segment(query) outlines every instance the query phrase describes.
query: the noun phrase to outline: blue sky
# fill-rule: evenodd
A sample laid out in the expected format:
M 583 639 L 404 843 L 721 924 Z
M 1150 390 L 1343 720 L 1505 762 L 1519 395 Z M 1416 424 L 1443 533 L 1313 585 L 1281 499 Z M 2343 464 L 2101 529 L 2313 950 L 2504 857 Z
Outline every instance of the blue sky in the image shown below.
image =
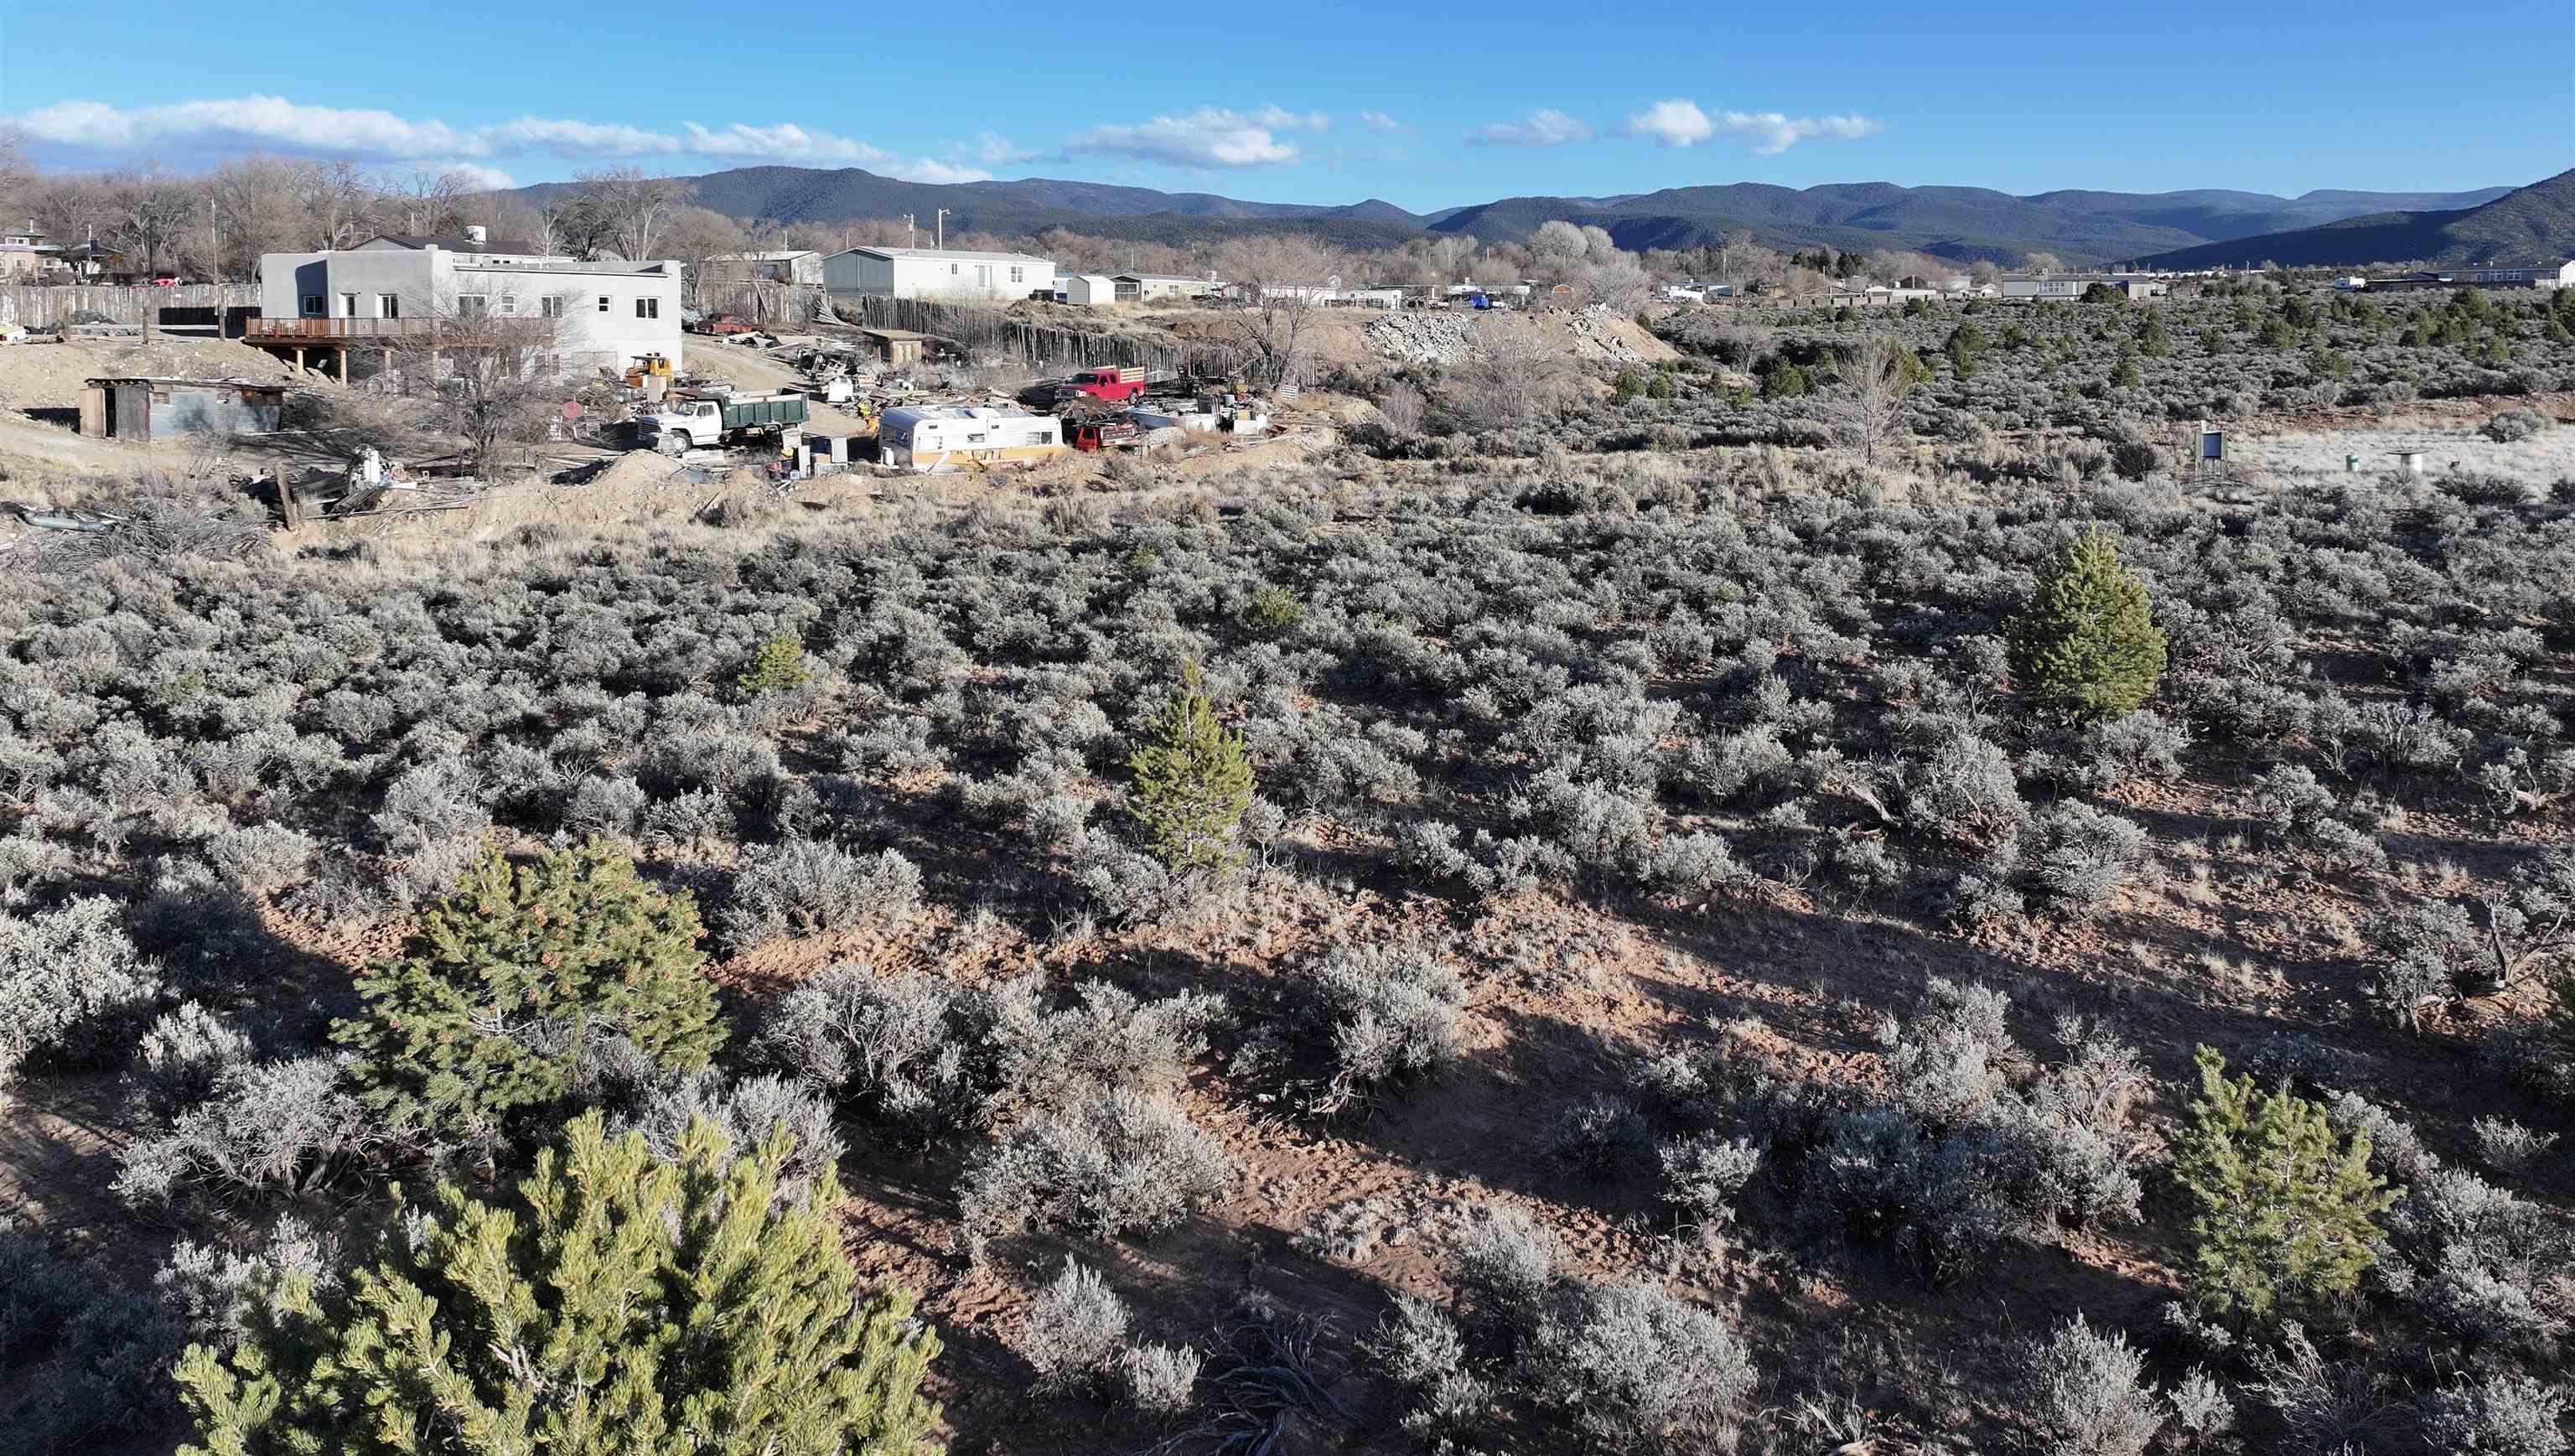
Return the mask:
M 1490 1 L 1466 8 L 1309 2 L 1248 11 L 1196 6 L 1006 6 L 990 9 L 779 4 L 334 5 L 16 5 L 0 11 L 0 117 L 46 166 L 160 165 L 191 171 L 241 151 L 340 156 L 387 168 L 465 164 L 493 183 L 549 181 L 602 165 L 691 174 L 759 163 L 855 167 L 928 181 L 1061 176 L 1278 201 L 1339 203 L 1374 196 L 1417 210 L 1524 194 L 1596 195 L 1728 182 L 1886 181 L 2005 189 L 2449 190 L 2530 182 L 2575 164 L 2575 72 L 2561 43 L 2566 3 L 2480 5 L 2472 21 L 2395 4 L 2253 7 L 2180 2 L 2095 18 L 2061 5 L 1678 7 Z

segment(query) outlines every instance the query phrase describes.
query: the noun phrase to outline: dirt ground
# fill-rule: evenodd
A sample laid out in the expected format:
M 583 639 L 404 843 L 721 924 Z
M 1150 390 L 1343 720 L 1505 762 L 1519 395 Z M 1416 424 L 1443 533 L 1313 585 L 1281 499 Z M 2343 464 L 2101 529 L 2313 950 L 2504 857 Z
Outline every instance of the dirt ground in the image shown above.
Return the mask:
M 2540 489 L 2575 478 L 2575 396 L 2557 395 L 2522 401 L 2495 399 L 2438 402 L 2442 409 L 2409 408 L 2404 414 L 2380 421 L 2296 419 L 2229 434 L 2229 459 L 2248 470 L 2301 477 L 2344 476 L 2347 456 L 2358 456 L 2358 474 L 2375 477 L 2400 470 L 2398 451 L 2420 452 L 2425 473 L 2435 476 L 2456 471 L 2500 475 Z M 2479 433 L 2485 421 L 2504 408 L 2528 408 L 2560 423 L 2526 440 L 2500 444 Z

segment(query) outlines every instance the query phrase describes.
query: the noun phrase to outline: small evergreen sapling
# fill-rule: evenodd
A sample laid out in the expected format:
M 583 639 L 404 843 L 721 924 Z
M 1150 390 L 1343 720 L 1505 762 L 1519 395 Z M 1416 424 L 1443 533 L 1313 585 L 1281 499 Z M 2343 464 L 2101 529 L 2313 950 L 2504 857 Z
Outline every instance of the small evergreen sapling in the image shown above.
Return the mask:
M 2009 668 L 2016 683 L 2046 710 L 2085 722 L 2110 718 L 2138 709 L 2152 693 L 2167 663 L 2165 637 L 2153 623 L 2148 590 L 2121 566 L 2115 545 L 2096 528 L 2063 549 L 2041 574 L 2030 607 L 2005 624 Z
M 828 1169 L 805 1197 L 776 1197 L 794 1139 L 783 1127 L 739 1156 L 712 1123 L 700 1118 L 682 1135 L 675 1159 L 655 1156 L 640 1133 L 612 1140 L 595 1110 L 571 1124 L 563 1148 L 542 1151 L 511 1207 L 441 1187 L 436 1220 L 401 1219 L 374 1247 L 375 1261 L 333 1286 L 292 1270 L 270 1299 L 247 1308 L 244 1336 L 231 1352 L 191 1345 L 176 1373 L 200 1440 L 184 1456 L 266 1456 L 325 1451 L 363 1456 L 435 1450 L 480 1456 L 543 1451 L 562 1456 L 615 1456 L 636 1450 L 755 1451 L 784 1456 L 925 1456 L 940 1412 L 918 1390 L 940 1341 L 913 1322 L 911 1293 L 891 1286 L 862 1290 L 831 1211 L 842 1195 Z
M 1242 736 L 1217 720 L 1197 667 L 1185 668 L 1183 685 L 1151 723 L 1144 742 L 1128 760 L 1135 777 L 1128 809 L 1155 858 L 1174 871 L 1210 871 L 1231 868 L 1243 859 L 1239 831 L 1254 794 L 1254 776 Z
M 2365 1129 L 2340 1138 L 2321 1105 L 2299 1097 L 2285 1088 L 2263 1093 L 2249 1074 L 2228 1080 L 2221 1055 L 2203 1045 L 2196 1052 L 2202 1090 L 2174 1143 L 2175 1170 L 2196 1206 L 2190 1298 L 2206 1314 L 2229 1325 L 2264 1330 L 2323 1311 L 2329 1301 L 2350 1291 L 2375 1260 L 2381 1236 L 2374 1221 L 2396 1198 L 2368 1169 L 2372 1143 Z
M 401 955 L 358 978 L 362 1013 L 335 1026 L 334 1037 L 362 1054 L 356 1072 L 369 1102 L 397 1122 L 488 1146 L 512 1111 L 559 1101 L 578 1085 L 591 1049 L 602 1037 L 623 1037 L 660 1071 L 687 1072 L 704 1067 L 723 1037 L 714 986 L 701 972 L 700 921 L 687 891 L 665 895 L 640 878 L 631 859 L 597 839 L 515 868 L 490 846 L 446 898 L 426 906 Z

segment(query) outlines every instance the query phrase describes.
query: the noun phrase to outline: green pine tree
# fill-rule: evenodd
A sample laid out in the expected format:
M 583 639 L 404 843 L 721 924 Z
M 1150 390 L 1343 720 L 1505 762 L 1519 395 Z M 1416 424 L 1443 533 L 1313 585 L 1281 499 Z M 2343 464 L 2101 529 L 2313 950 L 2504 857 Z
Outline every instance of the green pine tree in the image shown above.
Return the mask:
M 2105 719 L 2134 710 L 2152 693 L 2167 663 L 2165 639 L 2152 620 L 2148 590 L 2122 567 L 2112 540 L 2095 528 L 2063 549 L 2041 574 L 2030 606 L 2005 624 L 2008 666 L 2017 685 L 2045 709 L 2078 719 Z
M 2330 1300 L 2349 1292 L 2376 1257 L 2379 1238 L 2374 1219 L 2396 1196 L 2368 1171 L 2371 1142 L 2364 1131 L 2345 1141 L 2335 1134 L 2322 1107 L 2283 1088 L 2263 1093 L 2249 1075 L 2227 1080 L 2221 1055 L 2203 1045 L 2196 1050 L 2202 1091 L 2174 1145 L 2175 1171 L 2196 1205 L 2188 1295 L 2204 1314 L 2239 1328 L 2269 1331 L 2292 1319 L 2311 1319 L 2329 1311 Z
M 769 693 L 791 691 L 804 685 L 812 678 L 801 641 L 792 634 L 783 634 L 765 643 L 748 668 L 737 677 L 736 684 L 744 698 L 755 698 Z
M 1170 869 L 1189 871 L 1226 869 L 1242 860 L 1238 832 L 1255 791 L 1254 775 L 1242 737 L 1217 720 L 1195 665 L 1185 669 L 1182 687 L 1148 726 L 1146 738 L 1128 760 L 1135 777 L 1128 808 L 1152 852 Z
M 355 1071 L 369 1102 L 400 1123 L 488 1150 L 501 1140 L 509 1113 L 555 1102 L 571 1092 L 588 1048 L 604 1035 L 623 1036 L 659 1069 L 681 1071 L 704 1067 L 723 1037 L 714 987 L 702 971 L 699 916 L 689 893 L 663 894 L 638 876 L 632 859 L 596 838 L 514 869 L 497 848 L 489 848 L 446 897 L 424 908 L 401 954 L 357 978 L 365 1008 L 334 1026 L 334 1037 L 362 1054 Z
M 939 1339 L 911 1323 L 912 1295 L 892 1286 L 862 1292 L 831 1211 L 841 1192 L 831 1172 L 799 1196 L 781 1196 L 780 1179 L 793 1139 L 782 1125 L 764 1146 L 736 1156 L 716 1127 L 698 1118 L 681 1138 L 676 1159 L 654 1156 L 640 1132 L 611 1140 L 595 1110 L 571 1124 L 562 1151 L 541 1151 L 513 1206 L 477 1201 L 446 1185 L 434 1222 L 399 1221 L 371 1241 L 371 1262 L 328 1290 L 300 1271 L 246 1304 L 248 1327 L 231 1350 L 191 1345 L 176 1373 L 199 1440 L 184 1456 L 288 1456 L 293 1453 L 603 1456 L 680 1451 L 773 1456 L 937 1456 L 926 1440 L 940 1414 L 918 1391 Z

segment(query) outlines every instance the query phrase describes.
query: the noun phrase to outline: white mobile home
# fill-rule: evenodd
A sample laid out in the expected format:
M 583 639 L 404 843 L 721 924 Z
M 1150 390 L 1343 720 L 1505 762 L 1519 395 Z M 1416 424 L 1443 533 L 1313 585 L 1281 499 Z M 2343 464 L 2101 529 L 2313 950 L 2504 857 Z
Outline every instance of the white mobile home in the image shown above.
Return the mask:
M 1036 297 L 1052 297 L 1058 289 L 1058 272 L 1053 261 L 1015 253 L 862 246 L 827 255 L 823 260 L 823 286 L 833 295 L 1010 303 Z
M 1016 410 L 985 407 L 933 406 L 889 408 L 880 419 L 878 437 L 881 463 L 927 474 L 977 465 L 1031 465 L 1066 453 L 1059 419 Z
M 474 315 L 562 319 L 562 364 L 571 372 L 624 368 L 647 354 L 661 354 L 677 368 L 682 363 L 681 292 L 683 265 L 675 261 L 588 262 L 547 254 L 530 244 L 488 240 L 480 227 L 458 235 L 382 235 L 352 249 L 261 256 L 261 317 L 247 322 L 245 341 L 273 349 L 338 353 L 344 369 L 348 352 L 390 351 L 408 336 L 429 336 L 440 318 Z
M 1149 275 L 1138 273 L 1116 275 L 1120 297 L 1146 303 L 1176 300 L 1215 298 L 1224 295 L 1226 284 L 1220 280 L 1176 275 Z

